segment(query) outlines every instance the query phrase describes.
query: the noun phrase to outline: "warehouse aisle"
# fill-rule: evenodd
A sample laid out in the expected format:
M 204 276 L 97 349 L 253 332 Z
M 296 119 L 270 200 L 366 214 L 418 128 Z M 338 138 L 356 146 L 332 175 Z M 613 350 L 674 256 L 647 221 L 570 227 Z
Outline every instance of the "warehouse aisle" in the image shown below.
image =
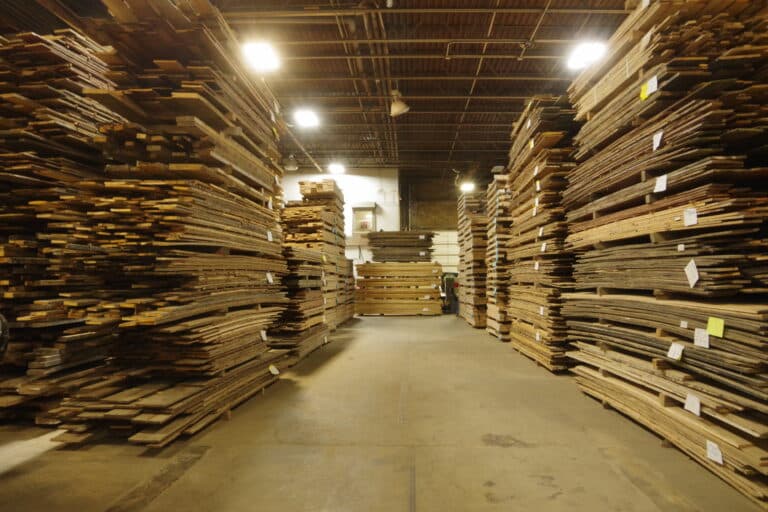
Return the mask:
M 657 437 L 584 396 L 568 378 L 553 376 L 494 339 L 451 316 L 435 318 L 363 318 L 336 332 L 336 340 L 286 375 L 286 379 L 232 413 L 232 420 L 220 422 L 201 435 L 154 456 L 142 455 L 141 448 L 123 445 L 94 446 L 79 450 L 51 450 L 0 475 L 0 510 L 111 511 L 233 511 L 256 510 L 354 512 L 537 510 L 544 511 L 749 511 L 757 509 L 743 497 L 675 449 L 664 448 Z M 17 441 L 34 433 L 5 427 L 0 430 L 0 450 L 22 444 Z

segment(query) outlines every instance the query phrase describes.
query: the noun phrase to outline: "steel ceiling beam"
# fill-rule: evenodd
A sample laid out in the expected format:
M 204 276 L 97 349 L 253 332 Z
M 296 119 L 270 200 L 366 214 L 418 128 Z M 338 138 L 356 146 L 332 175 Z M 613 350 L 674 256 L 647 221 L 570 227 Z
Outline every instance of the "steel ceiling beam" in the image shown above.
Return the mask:
M 443 53 L 438 54 L 400 54 L 378 55 L 354 55 L 353 58 L 364 60 L 398 60 L 429 59 L 450 60 L 457 59 L 480 59 L 480 54 L 452 54 L 448 57 Z M 487 59 L 532 60 L 560 60 L 565 58 L 565 55 L 524 55 L 522 59 L 520 58 L 519 54 L 489 54 L 483 57 Z M 280 56 L 283 61 L 328 60 L 341 60 L 351 57 L 342 55 L 316 55 L 314 56 L 304 55 L 298 56 Z
M 465 100 L 469 98 L 476 100 L 501 101 L 526 101 L 537 95 L 532 93 L 528 95 L 471 95 L 403 95 L 403 99 L 407 102 L 414 100 Z M 391 99 L 391 96 L 381 95 L 376 95 L 354 96 L 350 95 L 344 96 L 314 95 L 291 96 L 281 95 L 277 96 L 284 101 L 329 100 L 357 100 L 358 98 L 367 99 Z M 406 115 L 410 115 L 411 111 Z
M 387 79 L 405 81 L 470 81 L 474 80 L 483 81 L 542 81 L 551 82 L 556 81 L 571 82 L 572 78 L 560 76 L 548 76 L 521 74 L 517 75 L 513 74 L 504 76 L 497 75 L 491 76 L 451 75 L 436 76 L 434 75 L 405 75 L 388 77 Z M 368 77 L 342 77 L 324 76 L 282 77 L 277 76 L 268 78 L 268 82 L 327 82 L 350 81 L 369 81 L 380 80 L 380 78 L 372 76 Z
M 298 46 L 321 45 L 354 44 L 381 44 L 385 43 L 396 44 L 450 44 L 454 45 L 459 44 L 486 44 L 509 45 L 524 45 L 528 43 L 528 39 L 520 38 L 407 38 L 399 38 L 395 37 L 386 39 L 324 39 L 273 41 L 276 46 Z M 570 45 L 584 41 L 582 39 L 562 38 L 546 39 L 537 39 L 537 44 Z
M 223 12 L 223 16 L 231 23 L 238 23 L 253 18 L 296 18 L 319 17 L 360 16 L 371 14 L 476 14 L 541 14 L 543 8 L 436 8 L 332 8 L 271 10 L 249 9 L 228 10 Z M 549 14 L 582 15 L 625 15 L 631 13 L 632 9 L 585 8 L 561 8 L 549 9 Z

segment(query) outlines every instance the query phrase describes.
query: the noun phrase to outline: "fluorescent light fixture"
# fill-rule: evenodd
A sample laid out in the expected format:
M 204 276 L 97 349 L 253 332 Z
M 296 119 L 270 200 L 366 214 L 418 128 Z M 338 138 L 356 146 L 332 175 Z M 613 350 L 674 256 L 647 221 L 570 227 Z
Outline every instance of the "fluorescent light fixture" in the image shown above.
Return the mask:
M 328 169 L 329 173 L 334 174 L 344 174 L 346 170 L 344 165 L 340 163 L 336 162 L 331 162 L 333 163 L 329 164 Z
M 263 42 L 250 42 L 243 44 L 242 49 L 243 56 L 245 60 L 251 68 L 258 72 L 265 73 L 271 72 L 277 70 L 280 66 L 280 60 L 274 48 L 269 43 Z
M 600 60 L 605 55 L 607 48 L 606 44 L 602 42 L 582 42 L 575 47 L 569 56 L 567 63 L 568 68 L 572 70 L 581 70 Z
M 313 110 L 309 109 L 298 109 L 294 111 L 293 117 L 296 124 L 301 128 L 315 128 L 319 126 L 320 122 L 319 118 Z
M 298 170 L 299 168 L 298 163 L 294 155 L 290 154 L 288 158 L 284 161 L 284 170 L 288 172 L 294 172 Z
M 464 193 L 474 192 L 475 188 L 475 183 L 470 181 L 465 181 L 460 184 L 460 191 Z

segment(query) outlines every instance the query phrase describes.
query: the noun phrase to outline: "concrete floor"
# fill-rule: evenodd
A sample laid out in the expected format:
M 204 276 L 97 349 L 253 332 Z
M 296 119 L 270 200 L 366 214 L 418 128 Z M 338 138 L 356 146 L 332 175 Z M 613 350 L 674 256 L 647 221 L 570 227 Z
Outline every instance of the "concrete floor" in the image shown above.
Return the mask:
M 179 442 L 159 454 L 146 455 L 140 447 L 118 444 L 93 446 L 77 450 L 52 449 L 44 430 L 0 427 L 0 494 L 0 511 L 114 512 L 225 511 L 337 512 L 490 511 L 750 511 L 758 509 L 730 487 L 673 448 L 664 448 L 658 438 L 634 423 L 581 394 L 570 378 L 554 376 L 480 330 L 474 330 L 452 316 L 433 318 L 367 318 L 355 320 L 335 333 L 335 341 L 319 350 L 262 395 L 234 410 L 231 421 L 221 421 L 193 439 Z

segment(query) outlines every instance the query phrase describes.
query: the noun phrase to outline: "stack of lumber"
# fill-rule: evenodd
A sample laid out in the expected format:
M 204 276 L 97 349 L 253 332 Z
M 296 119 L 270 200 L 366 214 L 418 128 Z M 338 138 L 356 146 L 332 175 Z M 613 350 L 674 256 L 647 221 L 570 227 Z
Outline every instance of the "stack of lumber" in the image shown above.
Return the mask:
M 82 94 L 87 87 L 114 88 L 114 83 L 108 79 L 108 65 L 98 55 L 108 55 L 110 49 L 67 30 L 53 35 L 21 34 L 0 40 L 0 114 L 3 119 L 0 134 L 0 312 L 7 320 L 10 332 L 6 354 L 0 354 L 0 417 L 36 416 L 37 422 L 48 423 L 45 411 L 57 405 L 63 393 L 78 388 L 94 378 L 93 368 L 103 361 L 111 350 L 120 316 L 116 303 L 122 298 L 119 268 L 94 268 L 107 257 L 103 249 L 91 246 L 86 226 L 90 225 L 88 201 L 93 193 L 80 183 L 102 176 L 104 161 L 94 140 L 99 135 L 98 126 L 102 123 L 122 122 L 122 118 Z
M 364 234 L 368 239 L 373 261 L 378 262 L 431 262 L 433 232 L 425 231 L 378 231 Z
M 300 181 L 301 201 L 289 201 L 283 211 L 283 222 L 286 232 L 286 246 L 319 250 L 323 264 L 323 300 L 325 311 L 325 320 L 330 330 L 334 330 L 345 319 L 342 313 L 344 309 L 339 301 L 339 295 L 342 282 L 340 277 L 347 268 L 345 253 L 344 217 L 343 208 L 344 202 L 343 193 L 333 179 L 317 181 Z
M 362 315 L 440 315 L 442 311 L 441 305 L 440 286 L 442 275 L 442 269 L 439 263 L 372 263 L 368 262 L 356 266 L 358 276 L 355 303 L 355 313 Z
M 324 321 L 325 311 L 323 300 L 323 268 L 322 253 L 317 250 L 286 247 L 284 252 L 288 265 L 288 274 L 283 281 L 287 287 L 289 303 L 278 321 L 269 332 L 269 347 L 290 350 L 297 362 L 321 345 L 328 342 L 329 329 Z
M 346 259 L 344 264 L 340 270 L 339 303 L 338 312 L 339 326 L 354 317 L 355 311 L 354 305 L 355 289 L 354 262 L 350 259 Z
M 487 235 L 486 258 L 486 299 L 487 303 L 486 318 L 486 331 L 502 341 L 510 341 L 510 322 L 507 314 L 508 296 L 509 290 L 508 286 L 509 278 L 506 254 L 507 241 L 510 235 L 510 227 L 512 219 L 509 213 L 509 198 L 508 176 L 504 174 L 496 174 L 486 190 Z
M 486 324 L 486 268 L 485 264 L 487 240 L 487 224 L 488 220 L 485 214 L 485 191 L 473 193 L 466 193 L 461 195 L 458 200 L 459 273 L 458 277 L 459 287 L 459 315 L 475 328 L 484 328 Z
M 114 45 L 116 53 L 109 56 L 113 89 L 95 84 L 83 92 L 126 120 L 105 122 L 94 139 L 110 162 L 103 176 L 77 183 L 87 194 L 76 196 L 87 216 L 87 222 L 61 215 L 82 242 L 99 250 L 103 254 L 85 262 L 86 268 L 100 275 L 111 271 L 127 291 L 112 311 L 119 316 L 119 339 L 115 345 L 114 360 L 97 383 L 84 386 L 49 414 L 57 417 L 67 431 L 60 439 L 77 443 L 110 431 L 142 445 L 163 446 L 183 434 L 193 434 L 274 380 L 286 353 L 269 351 L 265 334 L 283 311 L 286 300 L 281 280 L 287 273 L 278 213 L 272 204 L 281 193 L 278 145 L 273 98 L 267 88 L 252 77 L 230 51 L 238 42 L 218 11 L 204 1 L 195 2 L 195 9 L 166 0 L 128 0 L 114 5 L 111 19 L 83 20 L 100 41 Z
M 574 121 L 574 111 L 565 100 L 533 99 L 515 127 L 508 168 L 509 198 L 509 210 L 512 221 L 506 248 L 507 267 L 509 271 L 508 317 L 511 323 L 510 330 L 511 343 L 515 349 L 552 371 L 567 369 L 565 320 L 561 314 L 562 294 L 571 285 L 572 259 L 564 244 L 567 231 L 562 198 L 568 175 L 576 165 L 573 159 L 572 138 L 578 126 Z
M 576 349 L 567 354 L 579 364 L 572 369 L 582 390 L 653 430 L 765 508 L 768 504 L 768 384 L 766 343 L 768 331 L 768 283 L 765 260 L 768 249 L 768 171 L 766 89 L 768 73 L 768 21 L 758 2 L 735 2 L 726 10 L 717 1 L 658 1 L 639 7 L 613 37 L 608 63 L 579 77 L 570 92 L 586 122 L 577 139 L 583 161 L 569 176 L 570 183 L 563 197 L 569 223 L 568 243 L 577 253 L 573 276 L 576 292 L 564 295 L 569 340 Z

